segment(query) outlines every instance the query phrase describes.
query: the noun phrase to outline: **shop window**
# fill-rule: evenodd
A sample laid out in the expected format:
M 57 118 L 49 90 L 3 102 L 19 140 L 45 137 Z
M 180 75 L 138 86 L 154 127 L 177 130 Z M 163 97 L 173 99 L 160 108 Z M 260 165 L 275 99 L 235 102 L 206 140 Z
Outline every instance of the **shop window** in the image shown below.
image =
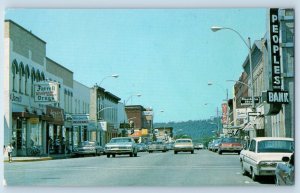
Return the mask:
M 12 90 L 15 91 L 16 91 L 16 75 L 18 72 L 18 65 L 16 60 L 14 60 L 12 64 Z
M 34 68 L 32 68 L 31 73 L 31 97 L 34 97 L 34 86 L 35 76 L 35 72 Z

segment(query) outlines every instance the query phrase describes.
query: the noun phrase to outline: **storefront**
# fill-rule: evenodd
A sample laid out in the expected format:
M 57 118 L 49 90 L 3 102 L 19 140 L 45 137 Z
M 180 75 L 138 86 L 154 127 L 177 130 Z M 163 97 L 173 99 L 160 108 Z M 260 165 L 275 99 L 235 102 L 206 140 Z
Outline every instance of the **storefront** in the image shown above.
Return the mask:
M 42 130 L 42 126 L 43 126 L 42 122 L 37 114 L 33 114 L 28 112 L 13 112 L 12 115 L 13 119 L 12 120 L 12 138 L 11 142 L 16 151 L 14 151 L 15 156 L 24 156 L 31 155 L 33 156 L 37 154 L 40 155 L 44 153 L 43 139 Z
M 64 110 L 60 108 L 50 106 L 46 106 L 46 112 L 47 116 L 52 116 L 53 120 L 49 122 L 47 122 L 46 131 L 46 139 L 47 153 L 50 154 L 58 154 L 66 152 L 65 151 L 66 145 L 66 137 L 65 139 L 66 130 L 64 126 Z

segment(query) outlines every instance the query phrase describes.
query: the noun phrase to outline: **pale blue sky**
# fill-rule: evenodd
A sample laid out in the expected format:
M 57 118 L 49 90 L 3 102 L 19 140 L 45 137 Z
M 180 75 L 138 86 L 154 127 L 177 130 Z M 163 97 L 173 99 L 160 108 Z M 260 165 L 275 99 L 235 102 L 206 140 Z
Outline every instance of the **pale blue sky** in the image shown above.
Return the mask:
M 152 107 L 155 113 L 155 122 L 166 121 L 181 121 L 206 119 L 216 115 L 216 107 L 221 107 L 222 100 L 226 98 L 226 89 L 229 89 L 229 96 L 232 96 L 232 82 L 225 82 L 229 79 L 238 79 L 242 71 L 242 64 L 247 56 L 248 50 L 238 35 L 228 30 L 223 30 L 215 33 L 210 30 L 211 26 L 221 26 L 234 28 L 246 39 L 251 36 L 252 41 L 261 39 L 266 33 L 267 10 L 250 8 L 246 9 L 224 9 L 71 9 L 62 9 L 58 10 L 50 9 L 12 9 L 6 10 L 5 19 L 12 20 L 47 42 L 47 56 L 74 72 L 74 79 L 88 86 L 93 86 L 107 76 L 116 73 L 121 76 L 117 79 L 105 79 L 101 86 L 110 92 L 120 97 L 123 101 L 133 94 L 140 93 L 142 97 L 134 97 L 127 104 L 140 104 L 146 107 Z M 208 86 L 207 82 L 214 82 L 215 86 Z

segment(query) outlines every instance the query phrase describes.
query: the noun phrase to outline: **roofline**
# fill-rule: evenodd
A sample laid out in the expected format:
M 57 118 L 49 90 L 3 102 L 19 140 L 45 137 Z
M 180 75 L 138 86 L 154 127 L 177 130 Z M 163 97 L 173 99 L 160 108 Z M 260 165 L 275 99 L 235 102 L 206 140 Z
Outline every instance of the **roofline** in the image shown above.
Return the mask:
M 10 19 L 5 19 L 5 22 L 8 22 L 15 25 L 25 31 L 33 36 L 44 43 L 47 44 L 47 42 L 43 40 L 36 35 L 34 34 L 30 31 L 18 24 L 12 20 Z
M 48 57 L 46 57 L 46 60 L 48 60 L 54 63 L 68 71 L 72 73 L 73 75 L 73 71 L 72 71 L 69 69 L 63 66 L 52 59 L 51 59 Z

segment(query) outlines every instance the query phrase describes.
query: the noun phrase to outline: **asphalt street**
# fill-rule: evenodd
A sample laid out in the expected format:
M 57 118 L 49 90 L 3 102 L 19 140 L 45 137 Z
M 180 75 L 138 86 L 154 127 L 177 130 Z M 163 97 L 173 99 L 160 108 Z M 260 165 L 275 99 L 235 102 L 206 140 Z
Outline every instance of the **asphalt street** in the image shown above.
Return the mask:
M 139 187 L 143 186 L 158 187 L 185 187 L 230 186 L 274 186 L 273 181 L 268 179 L 257 182 L 252 181 L 250 177 L 241 175 L 239 156 L 236 154 L 225 154 L 221 155 L 205 150 L 196 150 L 194 154 L 181 152 L 175 155 L 172 150 L 165 153 L 159 152 L 150 153 L 146 152 L 142 152 L 138 153 L 138 157 L 130 157 L 126 155 L 120 155 L 113 158 L 107 158 L 106 156 L 77 158 L 68 159 L 26 162 L 4 163 L 4 176 L 8 186 L 66 186 L 71 187 L 75 186 L 90 187 L 125 187 Z

